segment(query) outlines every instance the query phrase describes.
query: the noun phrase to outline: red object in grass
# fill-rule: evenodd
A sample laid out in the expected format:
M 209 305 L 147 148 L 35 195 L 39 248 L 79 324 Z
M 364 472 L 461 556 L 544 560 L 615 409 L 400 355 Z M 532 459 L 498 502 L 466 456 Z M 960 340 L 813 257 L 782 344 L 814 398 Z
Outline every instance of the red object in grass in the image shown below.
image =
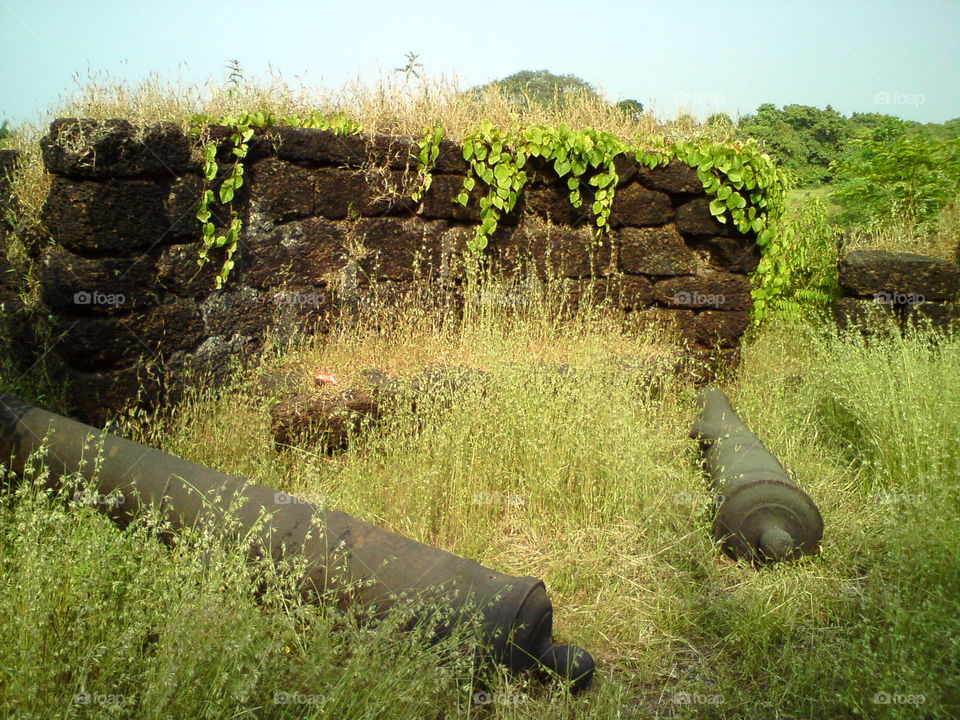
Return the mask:
M 337 378 L 331 373 L 319 371 L 312 374 L 312 376 L 318 384 L 323 384 L 338 385 Z

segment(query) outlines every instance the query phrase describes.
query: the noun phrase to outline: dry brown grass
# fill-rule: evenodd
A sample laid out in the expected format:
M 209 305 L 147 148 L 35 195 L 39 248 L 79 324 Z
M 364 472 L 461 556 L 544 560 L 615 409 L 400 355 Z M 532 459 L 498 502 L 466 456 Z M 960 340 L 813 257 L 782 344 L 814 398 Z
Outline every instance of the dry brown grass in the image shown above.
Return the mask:
M 527 103 L 523 108 L 514 103 L 494 85 L 477 98 L 456 77 L 442 76 L 412 79 L 390 74 L 372 85 L 354 81 L 336 89 L 294 86 L 277 76 L 268 82 L 245 82 L 233 87 L 212 84 L 200 85 L 151 77 L 135 86 L 103 76 L 90 77 L 73 97 L 54 110 L 55 115 L 102 119 L 123 118 L 137 124 L 167 121 L 187 124 L 194 114 L 220 116 L 258 110 L 278 116 L 306 115 L 312 112 L 342 113 L 361 124 L 366 132 L 399 135 L 419 135 L 425 126 L 441 126 L 449 138 L 460 140 L 484 119 L 508 131 L 529 124 L 567 124 L 574 128 L 590 127 L 609 132 L 629 142 L 655 134 L 671 140 L 699 138 L 728 139 L 731 129 L 701 126 L 685 114 L 670 122 L 660 123 L 651 115 L 644 115 L 637 121 L 601 99 L 584 92 L 567 93 L 548 104 Z
M 954 262 L 960 262 L 960 197 L 945 206 L 932 221 L 920 224 L 907 217 L 895 218 L 868 229 L 855 231 L 849 234 L 844 243 L 844 252 L 860 249 L 881 250 L 896 252 L 908 252 L 937 257 Z

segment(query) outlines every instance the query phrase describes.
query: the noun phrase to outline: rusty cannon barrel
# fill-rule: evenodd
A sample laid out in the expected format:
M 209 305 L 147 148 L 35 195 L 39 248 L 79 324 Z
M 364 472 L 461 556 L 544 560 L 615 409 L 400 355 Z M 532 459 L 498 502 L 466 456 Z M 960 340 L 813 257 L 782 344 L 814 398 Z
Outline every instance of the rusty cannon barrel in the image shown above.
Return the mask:
M 697 397 L 702 413 L 692 428 L 691 437 L 700 440 L 705 470 L 718 496 L 719 505 L 714 520 L 713 533 L 732 557 L 762 562 L 779 561 L 817 552 L 823 532 L 823 520 L 815 503 L 787 474 L 778 460 L 744 424 L 732 408 L 726 395 L 717 388 L 704 388 Z
M 140 508 L 156 507 L 175 530 L 186 527 L 218 527 L 229 518 L 252 541 L 248 551 L 252 557 L 269 557 L 278 562 L 298 555 L 307 558 L 302 591 L 315 598 L 333 591 L 343 603 L 359 602 L 378 611 L 388 609 L 398 596 L 415 596 L 425 602 L 437 602 L 450 609 L 453 620 L 440 631 L 449 633 L 455 623 L 478 619 L 491 658 L 516 671 L 533 670 L 543 674 L 548 669 L 571 680 L 574 690 L 587 686 L 595 669 L 593 658 L 580 647 L 552 644 L 552 606 L 542 581 L 532 577 L 513 577 L 493 571 L 477 563 L 376 527 L 335 510 L 328 510 L 241 478 L 230 476 L 46 411 L 9 396 L 0 396 L 0 460 L 21 476 L 33 452 L 49 470 L 52 484 L 67 474 L 77 474 L 95 485 L 97 492 L 117 499 L 116 503 L 103 505 L 117 523 L 126 524 Z

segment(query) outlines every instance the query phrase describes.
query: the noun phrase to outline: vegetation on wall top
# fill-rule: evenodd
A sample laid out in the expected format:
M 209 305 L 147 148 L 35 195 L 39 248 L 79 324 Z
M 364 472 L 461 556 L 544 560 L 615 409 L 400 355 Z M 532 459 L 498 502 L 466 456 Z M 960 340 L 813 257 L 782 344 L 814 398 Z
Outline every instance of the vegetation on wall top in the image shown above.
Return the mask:
M 741 233 L 754 233 L 763 253 L 775 243 L 777 224 L 784 211 L 789 176 L 753 143 L 667 142 L 661 138 L 646 138 L 645 146 L 625 142 L 611 133 L 589 128 L 575 129 L 564 123 L 557 126 L 530 124 L 517 130 L 500 128 L 485 119 L 462 139 L 463 156 L 471 166 L 460 193 L 450 200 L 465 206 L 478 181 L 488 190 L 480 199 L 480 221 L 469 247 L 474 253 L 483 251 L 504 213 L 512 212 L 529 178 L 524 169 L 529 158 L 540 158 L 566 183 L 571 204 L 576 208 L 589 201 L 597 238 L 607 231 L 618 179 L 615 156 L 632 152 L 638 162 L 652 169 L 676 158 L 695 168 L 706 192 L 711 196 L 710 211 L 721 223 L 729 223 Z M 243 182 L 243 161 L 255 129 L 267 129 L 276 125 L 322 128 L 343 134 L 360 132 L 360 125 L 343 116 L 331 117 L 317 113 L 306 118 L 298 116 L 277 117 L 263 113 L 243 113 L 237 116 L 217 118 L 216 124 L 230 125 L 235 161 L 228 177 L 220 183 L 219 201 L 228 207 Z M 227 253 L 217 281 L 219 287 L 229 276 L 241 226 L 239 214 L 231 208 L 231 222 L 225 233 L 217 234 L 209 207 L 216 197 L 212 188 L 206 188 L 197 216 L 203 224 L 203 242 L 199 262 L 206 263 L 210 248 L 224 247 Z M 418 201 L 431 184 L 431 172 L 444 132 L 441 127 L 428 127 L 423 130 L 416 157 L 419 181 L 412 197 Z M 754 298 L 759 313 L 777 289 L 763 280 L 765 275 L 773 275 L 781 266 L 761 262 Z M 209 142 L 204 148 L 206 180 L 212 185 L 218 175 L 216 142 Z

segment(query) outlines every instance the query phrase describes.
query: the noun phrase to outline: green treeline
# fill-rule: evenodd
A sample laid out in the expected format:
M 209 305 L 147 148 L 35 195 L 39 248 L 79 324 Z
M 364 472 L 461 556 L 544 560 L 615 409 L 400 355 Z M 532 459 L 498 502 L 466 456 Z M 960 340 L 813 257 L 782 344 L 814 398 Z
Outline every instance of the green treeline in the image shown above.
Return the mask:
M 766 103 L 758 107 L 755 113 L 739 118 L 738 129 L 742 135 L 757 139 L 774 158 L 794 175 L 799 186 L 811 186 L 837 181 L 843 167 L 870 157 L 878 144 L 894 143 L 904 138 L 916 140 L 933 149 L 940 143 L 960 137 L 960 117 L 941 124 L 907 121 L 889 114 L 875 113 L 854 113 L 848 118 L 829 106 L 823 109 L 804 105 L 787 105 L 782 108 Z M 711 116 L 710 122 L 722 116 Z

